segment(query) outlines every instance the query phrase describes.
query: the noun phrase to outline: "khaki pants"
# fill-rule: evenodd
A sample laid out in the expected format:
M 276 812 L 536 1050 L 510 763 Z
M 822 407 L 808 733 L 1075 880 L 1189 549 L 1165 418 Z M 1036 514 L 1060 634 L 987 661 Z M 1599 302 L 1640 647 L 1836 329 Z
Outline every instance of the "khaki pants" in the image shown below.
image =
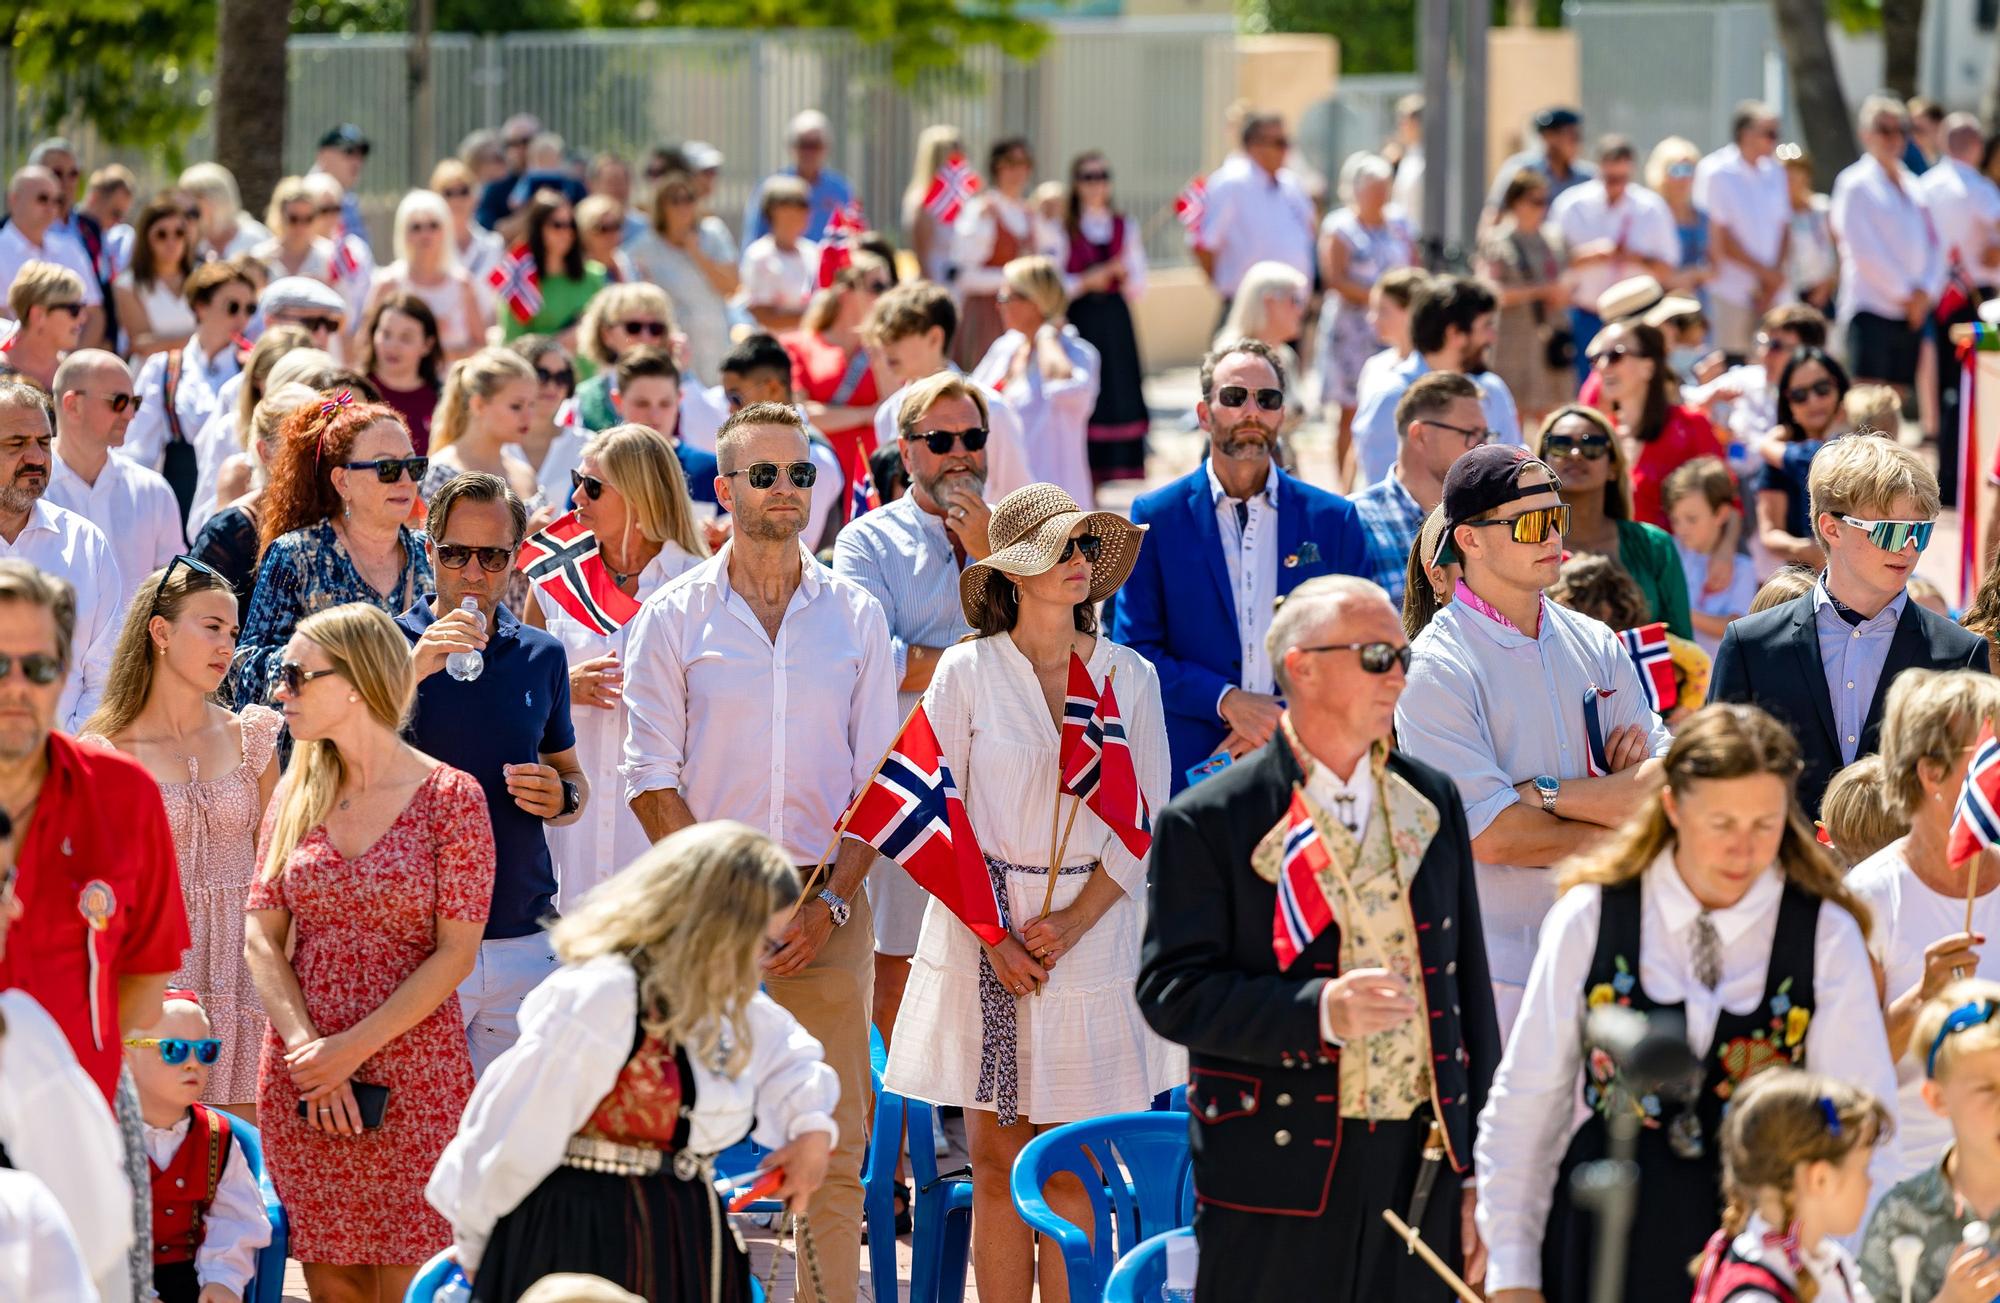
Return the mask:
M 842 1093 L 834 1116 L 842 1135 L 832 1155 L 826 1180 L 811 1200 L 809 1212 L 827 1298 L 812 1303 L 852 1303 L 858 1293 L 863 1201 L 861 1177 L 873 1107 L 869 1031 L 872 1001 L 874 954 L 873 920 L 866 891 L 856 893 L 847 925 L 834 929 L 814 962 L 796 977 L 765 977 L 765 991 L 822 1043 L 825 1060 L 837 1073 Z M 800 1264 L 800 1300 L 811 1300 L 807 1270 Z

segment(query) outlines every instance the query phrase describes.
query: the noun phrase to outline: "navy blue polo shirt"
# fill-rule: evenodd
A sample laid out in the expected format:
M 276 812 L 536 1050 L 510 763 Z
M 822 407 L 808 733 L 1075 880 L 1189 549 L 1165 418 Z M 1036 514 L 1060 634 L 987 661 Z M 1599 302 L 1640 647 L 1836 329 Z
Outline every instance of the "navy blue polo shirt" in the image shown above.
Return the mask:
M 562 643 L 547 632 L 521 624 L 503 605 L 496 612 L 479 679 L 461 683 L 441 669 L 420 682 L 406 735 L 411 744 L 430 756 L 473 775 L 485 793 L 495 841 L 496 875 L 485 938 L 502 939 L 532 935 L 553 911 L 557 884 L 543 820 L 520 808 L 506 787 L 503 765 L 539 763 L 542 755 L 569 750 L 575 743 L 570 704 L 567 659 Z M 435 618 L 430 594 L 396 621 L 413 645 Z

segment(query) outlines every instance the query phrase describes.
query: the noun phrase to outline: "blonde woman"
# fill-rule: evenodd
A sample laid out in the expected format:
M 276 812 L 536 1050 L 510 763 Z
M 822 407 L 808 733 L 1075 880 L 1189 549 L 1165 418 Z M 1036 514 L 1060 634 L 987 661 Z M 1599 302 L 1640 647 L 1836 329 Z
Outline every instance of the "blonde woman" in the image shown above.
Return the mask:
M 572 475 L 574 508 L 579 521 L 595 535 L 602 558 L 622 591 L 641 601 L 709 555 L 675 449 L 665 436 L 646 426 L 623 424 L 591 436 Z M 570 667 L 570 696 L 578 759 L 595 791 L 618 792 L 627 716 L 622 694 L 623 662 L 630 624 L 607 637 L 584 625 L 536 587 L 523 618 L 530 624 L 545 629 L 564 643 Z M 577 823 L 547 830 L 559 880 L 558 911 L 567 917 L 589 891 L 650 844 L 637 820 L 622 799 L 589 802 Z
M 740 823 L 721 820 L 683 829 L 650 848 L 554 928 L 554 944 L 564 963 L 522 1006 L 520 1040 L 487 1069 L 427 1188 L 428 1199 L 452 1222 L 457 1260 L 472 1274 L 474 1300 L 510 1301 L 554 1271 L 590 1273 L 661 1303 L 708 1303 L 749 1298 L 749 1263 L 708 1179 L 712 1157 L 747 1135 L 772 1150 L 764 1165 L 783 1176 L 774 1194 L 800 1213 L 823 1178 L 838 1129 L 832 1117 L 840 1086 L 814 1038 L 759 988 L 761 957 L 785 927 L 800 887 L 797 873 L 767 838 Z
M 356 603 L 332 607 L 300 620 L 272 674 L 295 750 L 265 823 L 250 893 L 246 954 L 271 1025 L 263 1046 L 259 1106 L 267 1168 L 291 1219 L 291 1245 L 314 1301 L 400 1298 L 418 1266 L 450 1241 L 450 1227 L 423 1202 L 423 1181 L 448 1143 L 474 1081 L 456 988 L 473 970 L 492 891 L 496 854 L 484 796 L 476 780 L 413 749 L 400 737 L 414 689 L 407 641 L 386 612 Z
M 725 231 L 716 231 L 703 221 L 699 183 L 688 171 L 675 169 L 664 172 L 653 185 L 651 226 L 625 248 L 639 277 L 663 288 L 688 336 L 688 366 L 705 386 L 721 382 L 721 365 L 731 346 L 727 299 L 736 292 L 740 278 L 733 246 Z
M 1285 376 L 1296 377 L 1303 373 L 1295 348 L 1301 336 L 1311 293 L 1310 280 L 1296 268 L 1273 260 L 1253 264 L 1245 273 L 1229 312 L 1213 340 L 1213 349 L 1239 339 L 1255 339 L 1274 348 L 1283 363 Z M 1280 432 L 1287 435 L 1303 420 L 1305 414 L 1302 385 L 1288 384 L 1286 418 Z
M 953 231 L 929 212 L 924 202 L 930 185 L 949 158 L 964 151 L 958 128 L 938 123 L 923 129 L 918 136 L 911 175 L 901 200 L 901 229 L 907 233 L 908 248 L 918 264 L 921 278 L 940 285 L 950 284 L 953 259 Z
M 665 291 L 647 281 L 608 286 L 593 299 L 579 324 L 576 365 L 579 374 L 589 376 L 577 385 L 574 396 L 576 414 L 587 429 L 601 430 L 622 422 L 613 370 L 620 358 L 637 347 L 650 347 L 674 351 L 677 362 L 683 362 L 686 342 L 679 333 L 673 305 Z
M 315 170 L 306 174 L 303 183 L 314 204 L 315 233 L 329 243 L 336 255 L 332 263 L 330 281 L 333 287 L 347 302 L 346 329 L 351 335 L 361 320 L 376 265 L 372 250 L 363 237 L 346 229 L 344 219 L 345 187 L 329 173 Z
M 333 279 L 334 242 L 316 234 L 318 201 L 302 177 L 289 176 L 280 180 L 272 192 L 266 217 L 273 234 L 251 250 L 252 255 L 265 264 L 273 278 L 295 275 L 306 276 L 331 284 Z
M 312 348 L 312 336 L 297 324 L 281 323 L 269 326 L 243 359 L 238 374 L 217 388 L 209 415 L 194 438 L 199 476 L 188 520 L 190 535 L 198 531 L 212 514 L 229 501 L 221 497 L 221 478 L 230 461 L 248 452 L 252 418 L 257 405 L 273 387 L 269 379 L 278 361 L 291 352 L 310 349 L 331 363 L 331 356 Z M 142 408 L 135 425 L 150 415 L 150 405 Z
M 1665 290 L 1695 293 L 1706 303 L 1705 285 L 1714 273 L 1709 251 L 1709 218 L 1694 200 L 1695 176 L 1702 153 L 1690 140 L 1671 135 L 1657 143 L 1648 158 L 1645 171 L 1646 185 L 1662 197 L 1672 214 L 1681 252 L 1675 269 L 1661 281 Z
M 214 701 L 239 631 L 236 595 L 228 580 L 190 557 L 178 557 L 138 587 L 127 610 L 104 695 L 82 731 L 82 739 L 126 752 L 158 781 L 173 834 L 192 942 L 169 986 L 196 992 L 223 1045 L 203 1099 L 255 1122 L 258 1062 L 265 1020 L 244 957 L 244 901 L 255 871 L 257 829 L 279 774 L 272 760 L 282 720 L 274 710 L 252 704 L 236 715 Z
M 457 263 L 466 274 L 474 290 L 481 311 L 481 330 L 493 324 L 494 294 L 485 277 L 507 251 L 500 235 L 477 226 L 473 219 L 477 204 L 479 184 L 470 168 L 459 159 L 448 157 L 438 162 L 429 178 L 429 190 L 443 198 L 449 218 L 448 237 Z
M 606 194 L 593 194 L 578 202 L 575 219 L 585 258 L 601 265 L 610 284 L 629 283 L 637 278 L 633 263 L 622 249 L 625 209 L 618 200 Z
M 31 260 L 22 265 L 6 292 L 7 306 L 20 327 L 0 344 L 0 373 L 12 372 L 35 382 L 45 390 L 52 390 L 54 374 L 64 354 L 78 347 L 86 307 L 84 282 L 77 273 L 57 263 Z
M 1005 332 L 993 343 L 972 373 L 973 380 L 1003 394 L 1020 416 L 1031 479 L 1059 486 L 1080 504 L 1094 503 L 1094 482 L 1089 468 L 1087 426 L 1097 398 L 1101 365 L 1098 352 L 1065 321 L 1068 295 L 1060 272 L 1050 257 L 1031 255 L 1007 262 L 997 300 Z
M 445 199 L 431 190 L 414 190 L 405 195 L 396 209 L 394 228 L 395 261 L 374 273 L 368 300 L 361 317 L 365 323 L 378 305 L 404 294 L 416 296 L 431 310 L 446 363 L 468 355 L 483 343 L 485 320 L 469 274 L 461 265 L 452 231 L 452 215 Z M 360 335 L 365 344 L 368 332 L 365 325 Z
M 506 480 L 533 512 L 542 505 L 534 469 L 518 451 L 518 441 L 529 432 L 537 384 L 535 369 L 512 350 L 487 347 L 451 365 L 432 426 L 428 452 L 430 463 L 419 490 L 426 502 L 446 481 L 465 471 L 477 471 L 496 475 Z
M 189 166 L 178 177 L 177 188 L 195 198 L 199 217 L 196 225 L 197 253 L 198 258 L 230 259 L 250 253 L 272 234 L 268 228 L 241 210 L 240 194 L 233 174 L 219 163 L 205 162 Z
M 274 388 L 258 405 L 252 417 L 248 451 L 242 455 L 251 462 L 250 487 L 215 511 L 197 532 L 188 553 L 223 576 L 237 592 L 239 622 L 246 621 L 255 589 L 259 556 L 258 535 L 262 496 L 268 479 L 268 467 L 277 454 L 283 424 L 297 408 L 322 401 L 319 393 L 303 384 L 289 383 Z
M 1640 1111 L 1638 1220 L 1619 1297 L 1629 1303 L 1685 1303 L 1691 1289 L 1688 1266 L 1720 1219 L 1719 1143 L 1722 1115 L 1733 1093 L 1756 1071 L 1782 1064 L 1834 1071 L 1884 1100 L 1894 1098 L 1895 1080 L 1866 943 L 1871 911 L 1846 885 L 1797 806 L 1800 747 L 1781 723 L 1753 706 L 1707 706 L 1684 723 L 1664 759 L 1665 783 L 1607 840 L 1567 865 L 1527 982 L 1524 1001 L 1481 1117 L 1474 1151 L 1479 1231 L 1490 1255 L 1485 1287 L 1494 1303 L 1580 1303 L 1590 1297 L 1591 1213 L 1571 1201 L 1569 1172 L 1607 1152 L 1607 1117 L 1614 1108 Z M 1602 1004 L 1684 1016 L 1688 1046 L 1703 1066 L 1699 1087 L 1683 1092 L 1623 1094 L 1610 1058 L 1584 1043 L 1585 1015 Z

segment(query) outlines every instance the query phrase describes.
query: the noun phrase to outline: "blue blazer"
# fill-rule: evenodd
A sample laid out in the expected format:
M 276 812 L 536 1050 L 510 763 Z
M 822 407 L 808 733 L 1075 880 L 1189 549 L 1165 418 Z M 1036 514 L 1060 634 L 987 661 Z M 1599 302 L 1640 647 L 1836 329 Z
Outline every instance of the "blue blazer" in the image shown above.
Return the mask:
M 1134 522 L 1151 525 L 1132 574 L 1113 599 L 1107 623 L 1112 638 L 1147 657 L 1159 674 L 1172 760 L 1172 790 L 1177 793 L 1186 786 L 1185 770 L 1214 753 L 1228 731 L 1215 706 L 1226 687 L 1239 684 L 1242 668 L 1235 607 L 1205 466 L 1136 500 L 1131 513 Z M 1364 526 L 1350 501 L 1279 471 L 1279 557 L 1276 592 L 1282 598 L 1305 579 L 1330 574 L 1370 575 Z

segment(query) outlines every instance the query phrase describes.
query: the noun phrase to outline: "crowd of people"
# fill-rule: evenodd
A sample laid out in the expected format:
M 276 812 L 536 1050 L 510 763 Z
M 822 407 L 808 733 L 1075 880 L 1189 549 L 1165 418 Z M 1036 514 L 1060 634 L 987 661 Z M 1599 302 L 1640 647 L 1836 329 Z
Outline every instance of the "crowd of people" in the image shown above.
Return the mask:
M 543 1277 L 589 1274 L 646 1299 L 747 1299 L 748 1259 L 714 1191 L 716 1156 L 747 1136 L 766 1148 L 767 1191 L 800 1217 L 801 1290 L 829 1302 L 858 1297 L 873 1050 L 886 1088 L 964 1116 L 981 1299 L 1068 1298 L 1062 1257 L 1014 1212 L 1013 1163 L 1037 1134 L 1187 1091 L 1202 1298 L 1447 1299 L 1452 1291 L 1378 1216 L 1396 1210 L 1444 1263 L 1503 1303 L 1586 1299 L 1603 1237 L 1570 1178 L 1636 1128 L 1639 1189 L 1620 1298 L 1990 1299 L 2000 1268 L 1963 1228 L 2000 1223 L 1995 853 L 1966 845 L 1961 789 L 1998 802 L 2000 566 L 1961 614 L 1915 572 L 1941 514 L 1976 486 L 1957 475 L 1955 326 L 2000 289 L 2000 148 L 1970 119 L 1871 95 L 1858 114 L 1863 156 L 1823 198 L 1769 105 L 1743 104 L 1721 149 L 1603 137 L 1585 161 L 1578 113 L 1551 107 L 1494 179 L 1470 269 L 1421 267 L 1419 100 L 1402 104 L 1398 146 L 1345 159 L 1324 205 L 1293 166 L 1285 122 L 1254 111 L 1184 219 L 1223 316 L 1198 376 L 1199 465 L 1114 512 L 1097 490 L 1146 475 L 1149 422 L 1134 315 L 1149 279 L 1142 231 L 1096 150 L 1041 188 L 1031 141 L 1000 138 L 973 164 L 952 127 L 923 132 L 893 242 L 860 212 L 823 114 L 802 113 L 738 224 L 708 210 L 727 159 L 703 141 L 583 159 L 526 114 L 468 138 L 372 239 L 359 202 L 370 142 L 345 124 L 250 217 L 226 169 L 197 163 L 157 196 L 51 139 L 11 179 L 0 243 L 0 1167 L 0 1259 L 24 1297 L 238 1303 L 270 1233 L 252 1163 L 270 1179 L 315 1301 L 399 1299 L 422 1263 L 450 1249 L 478 1301 L 537 1297 Z M 1642 1080 L 1598 1010 L 1685 1042 L 1686 1071 Z M 1057 1213 L 1087 1222 L 1087 1191 L 1063 1177 L 1044 1192 Z M 885 789 L 899 812 L 885 827 L 852 822 Z

